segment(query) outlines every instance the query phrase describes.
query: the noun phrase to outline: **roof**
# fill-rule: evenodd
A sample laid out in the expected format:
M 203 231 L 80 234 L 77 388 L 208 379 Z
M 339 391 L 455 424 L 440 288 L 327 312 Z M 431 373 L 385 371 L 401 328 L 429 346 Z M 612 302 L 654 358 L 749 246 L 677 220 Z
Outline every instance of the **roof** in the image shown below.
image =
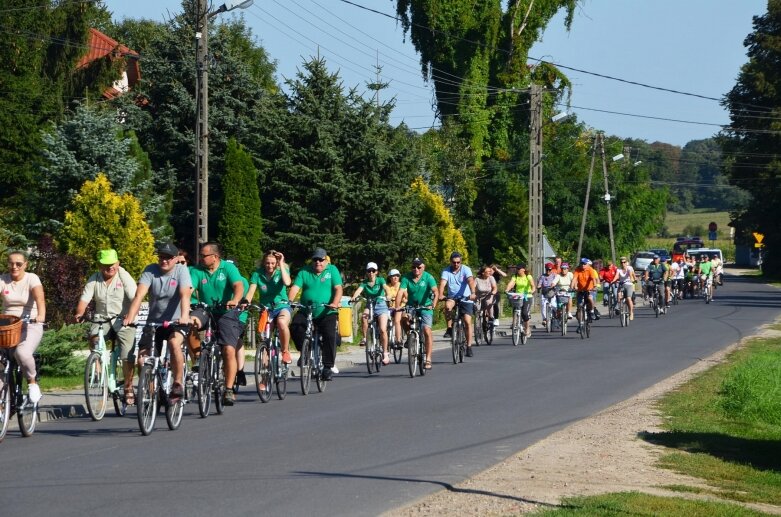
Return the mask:
M 89 51 L 77 62 L 77 68 L 82 68 L 97 60 L 104 59 L 114 60 L 121 59 L 126 62 L 125 71 L 122 77 L 118 77 L 116 82 L 103 92 L 104 97 L 113 98 L 123 94 L 128 89 L 136 85 L 140 79 L 139 54 L 94 28 L 90 28 L 89 40 L 87 46 Z

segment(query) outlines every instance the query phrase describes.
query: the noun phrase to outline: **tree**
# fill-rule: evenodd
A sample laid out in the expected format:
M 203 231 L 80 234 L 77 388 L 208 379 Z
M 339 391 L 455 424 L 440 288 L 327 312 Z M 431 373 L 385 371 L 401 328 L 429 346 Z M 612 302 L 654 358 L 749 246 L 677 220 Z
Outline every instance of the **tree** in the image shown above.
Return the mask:
M 749 61 L 742 67 L 735 85 L 722 102 L 729 109 L 731 122 L 721 142 L 725 155 L 729 157 L 727 167 L 731 183 L 747 191 L 751 196 L 751 200 L 745 207 L 734 212 L 733 217 L 739 240 L 745 243 L 753 242 L 750 233 L 755 231 L 765 234 L 766 253 L 763 268 L 776 273 L 781 270 L 781 234 L 778 230 L 778 220 L 781 215 L 781 137 L 778 115 L 781 110 L 781 68 L 777 65 L 781 60 L 781 0 L 769 0 L 767 13 L 753 18 L 754 31 L 744 40 Z
M 225 159 L 226 170 L 222 179 L 224 195 L 224 202 L 219 227 L 219 237 L 226 256 L 234 256 L 242 273 L 247 279 L 254 268 L 255 262 L 262 254 L 261 244 L 262 226 L 261 207 L 258 189 L 258 174 L 250 156 L 234 139 L 229 139 Z
M 427 237 L 426 247 L 419 254 L 433 271 L 439 267 L 443 267 L 448 264 L 451 252 L 457 251 L 461 253 L 465 264 L 469 261 L 469 257 L 464 237 L 455 225 L 452 217 L 446 206 L 442 197 L 431 190 L 421 177 L 416 177 L 411 186 L 412 192 L 419 197 L 422 207 L 418 230 Z
M 58 328 L 72 317 L 74 307 L 82 291 L 88 272 L 88 261 L 74 255 L 60 252 L 50 235 L 44 235 L 37 242 L 31 257 L 32 271 L 40 277 L 44 290 L 47 306 L 47 318 L 52 328 Z
M 154 238 L 141 210 L 138 200 L 130 193 L 118 194 L 112 191 L 111 185 L 107 177 L 101 173 L 93 180 L 87 180 L 73 200 L 70 209 L 65 214 L 65 222 L 58 237 L 67 253 L 93 263 L 99 250 L 111 248 L 116 250 L 123 266 L 133 276 L 137 278 L 145 266 L 155 261 Z

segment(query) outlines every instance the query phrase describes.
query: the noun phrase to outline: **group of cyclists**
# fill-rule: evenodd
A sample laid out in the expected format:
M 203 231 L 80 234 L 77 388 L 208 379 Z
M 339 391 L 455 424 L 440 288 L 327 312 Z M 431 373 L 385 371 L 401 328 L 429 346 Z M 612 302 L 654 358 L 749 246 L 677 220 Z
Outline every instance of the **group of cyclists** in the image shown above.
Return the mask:
M 257 295 L 279 334 L 282 363 L 292 364 L 291 343 L 302 343 L 309 316 L 300 309 L 294 316 L 290 302 L 297 300 L 310 311 L 321 340 L 324 381 L 339 373 L 335 366 L 338 337 L 337 311 L 343 295 L 343 278 L 322 247 L 314 249 L 310 261 L 293 279 L 283 253 L 275 250 L 268 251 L 248 280 L 242 276 L 235 262 L 224 258 L 217 242 L 201 244 L 198 264 L 189 264 L 187 254 L 168 242 L 157 248 L 157 262 L 146 266 L 137 282 L 120 264 L 120 258 L 113 248 L 98 252 L 99 270 L 89 277 L 74 312 L 75 321 L 83 321 L 89 305 L 102 323 L 93 323 L 88 331 L 92 347 L 100 333 L 121 349 L 127 406 L 136 403 L 132 377 L 154 346 L 160 347 L 165 339 L 170 349 L 173 380 L 170 396 L 174 403 L 184 395 L 184 360 L 188 355 L 197 366 L 203 329 L 209 317 L 215 324 L 216 340 L 221 350 L 225 377 L 224 405 L 234 405 L 236 384 L 245 386 L 243 336 L 247 331 L 247 307 Z M 524 333 L 530 335 L 531 306 L 538 292 L 543 319 L 559 295 L 565 295 L 567 318 L 576 318 L 580 331 L 582 314 L 572 315 L 573 301 L 578 306 L 585 305 L 587 318 L 600 319 L 596 308 L 597 290 L 626 299 L 630 320 L 634 319 L 634 284 L 640 280 L 646 296 L 656 289 L 663 289 L 667 307 L 673 294 L 679 297 L 716 277 L 719 284 L 723 266 L 718 256 L 698 258 L 687 256 L 671 263 L 657 254 L 640 279 L 625 257 L 616 266 L 610 260 L 597 270 L 588 258 L 582 257 L 574 270 L 559 257 L 544 265 L 544 271 L 535 280 L 524 264 L 511 266 L 509 275 L 495 265 L 480 266 L 476 277 L 459 252 L 453 252 L 437 281 L 420 258 L 413 259 L 407 274 L 391 268 L 386 279 L 380 274 L 377 262 L 368 261 L 363 279 L 350 298 L 353 303 L 362 298 L 373 301 L 373 315 L 377 319 L 383 364 L 389 364 L 389 346 L 402 347 L 402 337 L 409 325 L 405 306 L 419 307 L 425 358 L 422 368 L 432 369 L 434 308 L 443 301 L 447 327 L 444 337 L 451 337 L 456 305 L 465 327 L 466 357 L 473 357 L 472 326 L 475 311 L 481 311 L 489 325 L 498 325 L 500 280 L 507 276 L 505 292 L 518 294 Z M 15 352 L 29 382 L 29 397 L 34 403 L 41 399 L 32 354 L 40 341 L 45 313 L 44 291 L 37 276 L 26 272 L 27 255 L 16 250 L 8 255 L 9 272 L 0 278 L 4 313 L 26 317 L 20 345 Z M 136 334 L 133 326 L 145 298 L 148 302 L 147 324 L 138 342 L 138 357 L 134 357 Z M 362 336 L 367 335 L 369 309 L 362 312 Z M 156 325 L 170 322 L 168 327 Z

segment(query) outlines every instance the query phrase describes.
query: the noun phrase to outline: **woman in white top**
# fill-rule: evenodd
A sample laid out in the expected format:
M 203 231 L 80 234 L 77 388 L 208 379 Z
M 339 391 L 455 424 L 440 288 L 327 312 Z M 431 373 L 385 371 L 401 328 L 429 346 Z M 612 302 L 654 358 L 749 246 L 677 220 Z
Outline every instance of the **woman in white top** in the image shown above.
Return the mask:
M 627 257 L 621 257 L 620 262 L 620 266 L 617 272 L 616 281 L 626 300 L 630 313 L 629 319 L 633 321 L 633 309 L 634 309 L 632 297 L 633 297 L 634 284 L 636 280 L 634 269 L 629 265 Z
M 0 276 L 0 298 L 2 298 L 2 313 L 19 317 L 24 319 L 29 318 L 29 322 L 23 323 L 20 343 L 14 350 L 15 359 L 21 366 L 23 374 L 28 378 L 29 397 L 32 403 L 37 403 L 41 397 L 41 392 L 36 380 L 37 373 L 33 354 L 39 345 L 43 334 L 43 323 L 46 317 L 46 310 L 43 287 L 38 276 L 32 273 L 25 272 L 28 262 L 27 253 L 20 251 L 11 251 L 8 256 L 7 264 L 9 272 Z
M 483 313 L 488 320 L 493 324 L 494 314 L 493 306 L 496 301 L 496 295 L 498 291 L 498 286 L 493 276 L 493 269 L 489 266 L 484 265 L 479 268 L 477 279 L 476 277 L 475 282 L 476 297 L 480 302 Z

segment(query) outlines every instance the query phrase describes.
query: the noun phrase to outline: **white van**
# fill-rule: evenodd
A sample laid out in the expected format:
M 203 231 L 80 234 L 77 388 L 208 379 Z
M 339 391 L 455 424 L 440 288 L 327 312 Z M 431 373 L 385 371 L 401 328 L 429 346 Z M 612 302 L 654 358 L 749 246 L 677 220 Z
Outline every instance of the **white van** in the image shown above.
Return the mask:
M 692 256 L 700 260 L 701 260 L 704 255 L 706 255 L 712 259 L 714 255 L 718 256 L 722 264 L 724 263 L 723 256 L 721 249 L 715 248 L 697 248 L 695 249 L 688 249 L 686 252 L 687 255 Z

